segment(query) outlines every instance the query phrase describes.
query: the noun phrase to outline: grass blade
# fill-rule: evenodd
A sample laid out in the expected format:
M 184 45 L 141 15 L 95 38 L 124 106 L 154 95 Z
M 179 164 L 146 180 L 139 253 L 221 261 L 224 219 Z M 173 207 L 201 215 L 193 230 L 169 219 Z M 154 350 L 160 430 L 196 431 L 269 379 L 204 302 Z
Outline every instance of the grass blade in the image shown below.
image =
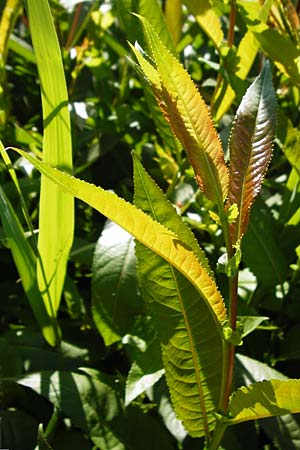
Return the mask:
M 31 35 L 40 79 L 43 110 L 44 129 L 43 150 L 43 160 L 53 166 L 62 168 L 68 172 L 72 172 L 72 154 L 70 124 L 68 105 L 68 98 L 60 49 L 53 22 L 49 5 L 47 0 L 26 0 L 29 18 Z M 56 317 L 59 305 L 65 277 L 67 260 L 73 237 L 74 220 L 73 216 L 74 210 L 74 201 L 72 197 L 64 193 L 46 177 L 42 176 L 41 184 L 38 247 L 42 263 L 37 265 L 37 279 L 49 316 Z

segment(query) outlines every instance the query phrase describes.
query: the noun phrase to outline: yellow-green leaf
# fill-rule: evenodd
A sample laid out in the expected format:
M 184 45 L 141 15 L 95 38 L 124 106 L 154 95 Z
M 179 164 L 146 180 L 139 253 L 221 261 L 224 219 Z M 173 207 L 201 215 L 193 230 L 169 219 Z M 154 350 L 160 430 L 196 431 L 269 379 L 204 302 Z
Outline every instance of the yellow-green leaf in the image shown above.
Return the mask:
M 139 16 L 143 24 L 148 45 L 151 50 L 151 56 L 154 64 L 150 70 L 151 63 L 141 56 L 138 60 L 141 64 L 142 69 L 150 82 L 162 111 L 169 122 L 175 134 L 185 148 L 195 172 L 196 179 L 201 189 L 209 199 L 221 206 L 227 194 L 228 184 L 228 172 L 225 164 L 222 146 L 205 103 L 189 75 L 175 57 L 163 45 L 147 20 Z
M 281 415 L 300 413 L 300 380 L 289 379 L 291 380 L 271 380 L 255 383 L 247 387 L 242 387 L 235 392 L 232 397 L 230 402 L 229 411 L 232 418 L 228 420 L 231 425 L 246 421 Z
M 115 194 L 78 179 L 67 174 L 40 161 L 21 150 L 15 149 L 19 154 L 25 157 L 43 174 L 58 185 L 63 190 L 84 201 L 104 215 L 109 219 L 115 222 L 131 234 L 140 242 L 170 263 L 174 267 L 180 271 L 195 287 L 205 302 L 212 308 L 216 322 L 222 322 L 226 317 L 226 312 L 224 303 L 214 281 L 199 262 L 191 248 L 184 244 L 176 234 L 154 220 L 149 216 L 131 204 L 120 198 Z
M 31 35 L 40 79 L 43 110 L 44 129 L 43 146 L 43 160 L 47 163 L 71 172 L 72 168 L 72 152 L 70 122 L 68 107 L 68 98 L 60 49 L 53 22 L 49 5 L 47 0 L 27 0 L 27 7 L 29 18 Z M 46 177 L 42 176 L 40 198 L 39 229 L 38 247 L 41 259 L 37 267 L 37 274 L 38 284 L 49 315 L 56 316 L 59 305 L 65 277 L 67 260 L 73 237 L 74 219 L 74 201 L 72 196 L 64 193 Z

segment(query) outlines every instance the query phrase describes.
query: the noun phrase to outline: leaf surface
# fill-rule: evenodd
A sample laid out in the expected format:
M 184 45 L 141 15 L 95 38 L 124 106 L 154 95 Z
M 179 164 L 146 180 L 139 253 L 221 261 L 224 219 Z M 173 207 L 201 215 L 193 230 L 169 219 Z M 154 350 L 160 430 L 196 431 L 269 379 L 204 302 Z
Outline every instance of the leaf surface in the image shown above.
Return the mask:
M 223 39 L 223 33 L 220 19 L 211 4 L 210 0 L 203 0 L 200 2 L 197 0 L 184 0 L 184 3 L 192 14 L 194 15 L 198 23 L 204 31 L 209 37 L 212 41 L 218 50 Z
M 212 312 L 200 298 L 194 287 L 175 269 L 166 261 L 143 246 L 137 243 L 136 249 L 138 261 L 138 270 L 143 296 L 148 303 L 158 330 L 161 341 L 163 361 L 167 380 L 176 414 L 190 434 L 196 437 L 207 435 L 213 430 L 215 422 L 215 413 L 218 407 L 221 393 L 223 362 L 223 345 L 220 325 L 215 323 Z M 134 159 L 135 204 L 149 214 L 157 221 L 164 224 L 170 229 L 176 231 L 185 243 L 191 238 L 180 218 L 159 189 L 144 170 L 137 158 Z M 191 245 L 195 246 L 193 239 Z
M 143 24 L 148 45 L 151 50 L 151 56 L 154 61 L 153 65 L 135 51 L 136 56 L 155 93 L 158 102 L 174 133 L 185 148 L 195 172 L 196 179 L 201 189 L 209 199 L 221 206 L 227 194 L 228 182 L 228 175 L 221 144 L 205 103 L 189 75 L 174 56 L 163 45 L 147 20 L 139 16 Z
M 134 250 L 134 242 L 132 236 L 118 226 L 111 222 L 107 222 L 97 244 L 95 251 L 92 270 L 92 293 L 93 315 L 94 320 L 99 331 L 103 338 L 106 345 L 110 345 L 118 341 L 131 329 L 136 315 L 141 312 L 142 304 L 138 294 L 136 271 L 136 260 Z
M 250 223 L 242 242 L 242 259 L 263 285 L 271 287 L 284 282 L 286 279 L 289 267 L 286 255 L 281 248 L 278 241 L 278 230 L 276 222 L 272 216 L 269 209 L 260 198 L 252 208 Z
M 232 416 L 230 420 L 231 424 L 252 420 L 280 415 L 300 413 L 300 380 L 266 380 L 248 386 L 239 388 L 233 395 L 230 401 L 229 411 Z
M 49 316 L 43 303 L 41 297 L 38 287 L 36 277 L 36 262 L 37 260 L 32 248 L 25 237 L 24 232 L 18 218 L 15 213 L 12 206 L 1 187 L 0 188 L 0 215 L 6 237 L 24 289 L 29 302 L 36 319 L 43 332 L 45 337 L 50 344 L 55 345 L 60 334 L 55 318 Z
M 237 204 L 239 212 L 238 218 L 230 227 L 231 237 L 234 245 L 244 233 L 248 223 L 250 209 L 255 198 L 260 190 L 272 153 L 272 149 L 275 131 L 276 109 L 275 93 L 273 88 L 269 63 L 266 63 L 263 70 L 260 75 L 248 89 L 237 111 L 235 121 L 229 143 L 230 153 L 229 192 L 227 206 Z
M 222 322 L 226 317 L 226 312 L 222 297 L 218 291 L 214 281 L 199 262 L 194 252 L 184 243 L 180 239 L 176 234 L 154 220 L 142 211 L 119 197 L 115 194 L 71 176 L 36 159 L 20 149 L 14 149 L 20 154 L 30 161 L 38 170 L 60 186 L 60 188 L 85 202 L 119 225 L 132 235 L 139 241 L 163 258 L 169 262 L 183 274 L 195 287 L 203 299 L 211 307 L 214 312 L 216 322 Z
M 72 151 L 70 121 L 68 106 L 68 97 L 60 49 L 49 5 L 47 0 L 27 0 L 27 6 L 31 34 L 41 86 L 41 94 L 42 98 L 44 135 L 43 140 L 43 160 L 47 163 L 71 172 L 72 168 Z M 68 254 L 72 244 L 74 223 L 74 199 L 69 195 L 64 193 L 46 177 L 42 176 L 40 196 L 39 229 L 38 249 L 41 257 L 38 261 L 37 270 L 38 285 L 49 315 L 56 318 L 59 305 L 65 277 Z

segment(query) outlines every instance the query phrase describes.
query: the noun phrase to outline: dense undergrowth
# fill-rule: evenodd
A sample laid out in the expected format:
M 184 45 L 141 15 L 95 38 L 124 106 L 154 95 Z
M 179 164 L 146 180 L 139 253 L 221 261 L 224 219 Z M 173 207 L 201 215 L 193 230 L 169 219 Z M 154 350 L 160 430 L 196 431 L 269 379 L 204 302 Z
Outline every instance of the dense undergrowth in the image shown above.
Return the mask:
M 0 200 L 1 227 L 0 318 L 0 446 L 12 450 L 55 449 L 147 450 L 198 449 L 252 450 L 297 449 L 300 444 L 300 416 L 287 413 L 300 411 L 298 383 L 280 394 L 276 384 L 252 384 L 264 380 L 299 379 L 300 345 L 300 163 L 299 142 L 300 30 L 298 2 L 288 0 L 260 1 L 128 0 L 94 1 L 49 1 L 54 26 L 46 14 L 47 0 L 1 0 L 0 5 L 0 137 L 4 147 L 22 149 L 45 162 L 90 183 L 84 184 L 44 166 L 36 160 L 2 148 Z M 202 405 L 202 418 L 193 429 L 193 408 L 182 411 L 195 383 L 212 399 Z M 255 177 L 256 166 L 249 155 L 252 143 L 260 145 L 260 134 L 267 130 L 270 135 L 262 165 L 258 164 L 259 179 L 250 186 L 239 178 Z M 190 345 L 195 336 L 209 336 L 209 345 L 192 348 L 186 363 L 179 347 L 180 332 Z M 247 385 L 250 403 L 238 410 L 237 401 L 228 406 L 230 391 Z M 182 73 L 184 66 L 210 110 L 210 116 L 203 105 L 189 105 L 184 94 L 191 92 L 191 104 L 196 91 Z M 206 352 L 213 369 L 213 382 L 194 381 L 206 366 Z M 240 194 L 241 187 L 254 198 L 260 190 L 259 197 L 244 204 Z M 271 388 L 273 410 L 267 401 L 264 412 L 258 409 Z M 217 156 L 203 157 L 212 141 L 218 148 Z M 153 218 L 137 215 L 128 203 L 133 203 Z M 259 129 L 259 115 L 266 105 L 267 113 Z M 87 202 L 74 202 L 66 191 Z M 229 160 L 229 199 L 222 210 L 227 193 Z M 103 187 L 107 191 L 94 191 L 91 184 Z M 237 110 L 247 118 L 245 124 L 236 114 Z M 172 329 L 177 331 L 174 342 L 169 338 Z M 53 179 L 65 188 L 54 188 Z M 239 269 L 238 289 L 233 293 Z M 187 372 L 192 359 L 193 375 Z M 274 139 L 275 115 L 278 129 Z M 237 304 L 237 318 L 231 305 Z M 171 78 L 173 68 L 179 79 Z M 209 169 L 201 171 L 205 160 Z

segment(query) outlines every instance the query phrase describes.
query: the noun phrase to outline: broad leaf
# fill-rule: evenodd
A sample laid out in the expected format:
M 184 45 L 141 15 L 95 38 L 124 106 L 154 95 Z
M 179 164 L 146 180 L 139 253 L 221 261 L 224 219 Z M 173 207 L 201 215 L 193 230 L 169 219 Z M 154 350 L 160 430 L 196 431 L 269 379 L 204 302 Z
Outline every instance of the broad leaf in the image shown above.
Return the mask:
M 54 182 L 59 185 L 61 189 L 84 201 L 133 235 L 136 239 L 170 263 L 184 275 L 195 287 L 202 298 L 210 307 L 214 313 L 214 320 L 218 324 L 226 318 L 226 312 L 223 300 L 218 290 L 214 281 L 200 263 L 194 252 L 184 243 L 180 239 L 176 234 L 154 220 L 142 211 L 119 197 L 113 193 L 91 184 L 71 176 L 36 159 L 20 149 L 14 149 L 20 154 L 25 157 L 42 173 L 47 176 Z
M 157 338 L 152 340 L 145 351 L 141 353 L 133 363 L 131 367 L 127 378 L 126 385 L 125 406 L 131 403 L 135 398 L 155 384 L 160 379 L 164 373 L 164 370 L 162 366 L 160 351 L 160 346 Z
M 248 386 L 239 388 L 233 395 L 230 401 L 229 410 L 232 417 L 229 421 L 231 424 L 274 416 L 280 415 L 300 413 L 300 380 L 266 380 Z
M 68 97 L 60 49 L 49 5 L 47 0 L 27 0 L 26 4 L 29 17 L 31 36 L 35 53 L 41 88 L 44 127 L 43 148 L 43 160 L 47 163 L 65 170 L 72 171 L 72 151 L 70 121 L 68 106 Z M 65 277 L 68 254 L 72 244 L 74 223 L 74 200 L 71 196 L 64 193 L 46 177 L 42 176 L 40 196 L 39 227 L 39 234 L 38 245 L 40 256 L 37 267 L 37 274 L 38 284 L 49 316 L 56 317 L 59 305 Z
M 260 190 L 272 153 L 272 149 L 275 131 L 276 111 L 276 102 L 274 89 L 272 83 L 270 67 L 269 63 L 266 63 L 263 70 L 260 75 L 248 89 L 237 111 L 234 125 L 229 143 L 230 153 L 229 194 L 227 205 L 229 207 L 234 204 L 237 204 L 239 212 L 238 218 L 230 227 L 232 241 L 234 245 L 244 233 L 247 227 L 250 209 L 255 198 Z
M 137 50 L 133 50 L 143 71 L 148 79 L 156 96 L 159 105 L 177 137 L 185 148 L 195 172 L 196 179 L 201 189 L 209 199 L 221 206 L 227 194 L 228 182 L 228 175 L 221 144 L 205 103 L 189 75 L 175 57 L 163 45 L 147 20 L 139 17 L 143 24 L 148 45 L 151 50 L 151 56 L 154 60 L 153 65 L 144 58 Z
M 222 388 L 223 352 L 223 344 L 219 326 L 215 322 L 210 310 L 204 302 L 200 300 L 197 291 L 184 277 L 167 262 L 143 246 L 137 243 L 136 249 L 138 261 L 138 270 L 143 296 L 149 304 L 161 341 L 163 361 L 167 380 L 176 414 L 192 436 L 208 436 L 215 426 L 215 413 L 218 408 Z M 192 240 L 180 219 L 163 194 L 143 169 L 136 157 L 134 161 L 135 204 L 149 214 L 157 221 L 165 224 L 168 228 L 177 232 L 179 236 L 183 236 L 183 242 Z M 193 239 L 190 244 L 195 247 Z
M 92 291 L 93 317 L 97 327 L 104 340 L 106 345 L 110 345 L 119 340 L 130 330 L 135 320 L 135 316 L 142 311 L 142 303 L 139 297 L 138 292 L 136 272 L 136 260 L 134 250 L 134 244 L 132 236 L 124 231 L 123 229 L 111 222 L 107 222 L 98 241 L 95 251 L 92 272 Z
M 263 285 L 271 287 L 284 282 L 286 279 L 289 267 L 286 255 L 281 248 L 278 241 L 278 231 L 276 222 L 272 216 L 269 209 L 260 198 L 254 206 L 251 213 L 251 218 L 248 229 L 242 241 L 242 259 Z
M 290 450 L 296 450 L 300 441 L 300 428 L 295 416 L 288 414 L 268 418 L 260 420 L 259 424 L 275 443 L 280 443 L 280 448 Z M 236 357 L 236 366 L 235 366 L 238 377 L 238 384 L 248 386 L 257 381 L 270 380 L 270 379 L 285 380 L 289 380 L 286 376 L 265 364 L 241 354 L 237 354 Z

